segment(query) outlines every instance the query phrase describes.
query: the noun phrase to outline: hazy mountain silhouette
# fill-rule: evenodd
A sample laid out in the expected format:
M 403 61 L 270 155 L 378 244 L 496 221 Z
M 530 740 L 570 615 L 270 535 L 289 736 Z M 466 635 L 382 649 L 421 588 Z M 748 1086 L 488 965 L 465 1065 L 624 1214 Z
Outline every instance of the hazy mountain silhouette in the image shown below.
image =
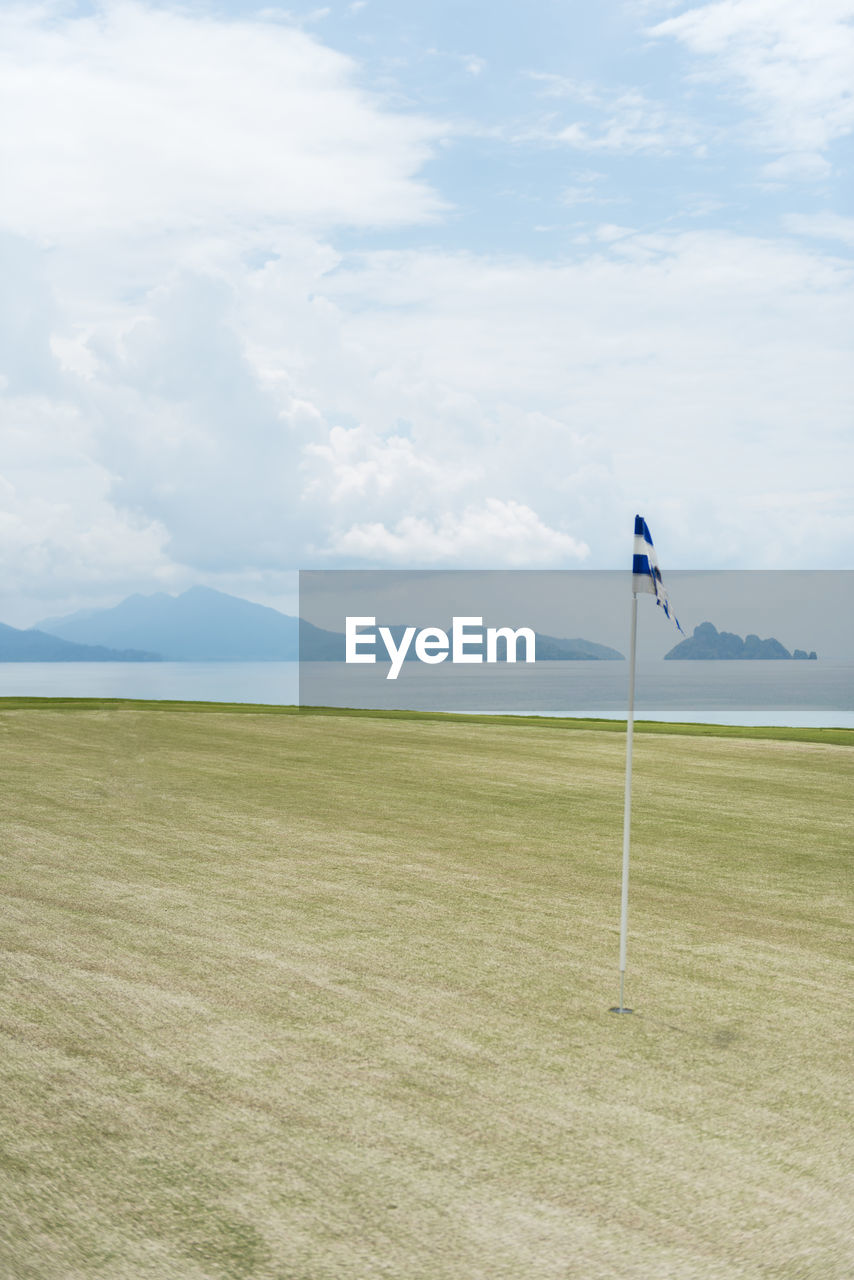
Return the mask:
M 90 645 L 70 642 L 36 629 L 22 630 L 0 623 L 0 662 L 121 662 L 160 661 L 159 654 L 132 649 L 118 650 L 100 645 Z
M 168 660 L 191 661 L 274 661 L 295 660 L 298 656 L 298 620 L 270 608 L 202 586 L 196 586 L 175 597 L 162 592 L 147 596 L 134 594 L 112 608 L 97 610 L 86 609 L 62 618 L 47 619 L 38 624 L 41 629 L 64 640 L 115 647 L 134 646 L 152 650 Z

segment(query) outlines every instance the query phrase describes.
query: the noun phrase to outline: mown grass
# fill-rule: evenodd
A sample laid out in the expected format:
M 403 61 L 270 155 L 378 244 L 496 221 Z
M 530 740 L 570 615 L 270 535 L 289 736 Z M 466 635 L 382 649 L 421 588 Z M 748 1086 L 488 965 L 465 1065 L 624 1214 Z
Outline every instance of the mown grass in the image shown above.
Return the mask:
M 404 720 L 426 722 L 506 725 L 514 727 L 538 726 L 559 729 L 589 729 L 624 734 L 627 722 L 619 720 L 566 717 L 526 716 L 414 711 L 284 705 L 204 702 L 161 701 L 151 700 L 144 703 L 147 710 L 209 712 L 279 716 L 302 715 Z M 854 729 L 833 727 L 755 726 L 634 720 L 635 731 L 639 733 L 824 743 L 854 746 Z M 0 698 L 0 708 L 38 710 L 136 710 L 139 706 L 139 700 L 123 699 L 21 696 Z
M 4 701 L 0 706 L 0 810 L 5 907 L 0 1032 L 0 1275 L 31 1280 L 150 1278 L 294 1280 L 745 1279 L 840 1280 L 850 1274 L 853 1241 L 849 1165 L 851 810 L 854 752 L 845 742 L 658 732 L 636 742 L 628 993 L 635 1015 L 615 1017 L 624 741 L 607 727 L 421 716 L 267 713 L 260 709 Z

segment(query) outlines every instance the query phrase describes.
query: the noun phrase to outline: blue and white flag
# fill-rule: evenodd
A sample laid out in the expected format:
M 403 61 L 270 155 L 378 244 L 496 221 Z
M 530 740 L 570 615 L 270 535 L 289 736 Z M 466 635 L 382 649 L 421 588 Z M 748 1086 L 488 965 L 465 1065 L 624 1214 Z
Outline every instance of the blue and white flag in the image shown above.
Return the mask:
M 661 574 L 649 529 L 643 516 L 635 515 L 633 571 L 632 587 L 633 592 L 648 592 L 655 595 L 657 604 L 662 607 L 666 616 L 674 622 L 678 630 L 684 634 L 678 620 L 670 607 L 667 594 L 663 587 Z

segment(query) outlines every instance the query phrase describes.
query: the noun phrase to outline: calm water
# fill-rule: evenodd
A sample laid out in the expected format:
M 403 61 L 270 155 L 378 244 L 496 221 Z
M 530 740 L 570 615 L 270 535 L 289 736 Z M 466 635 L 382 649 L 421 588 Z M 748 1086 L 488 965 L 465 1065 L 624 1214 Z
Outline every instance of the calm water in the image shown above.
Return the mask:
M 854 666 L 819 662 L 655 662 L 638 664 L 635 717 L 667 721 L 685 720 L 709 723 L 854 727 Z M 162 663 L 0 663 L 0 696 L 86 696 L 188 701 L 213 701 L 291 705 L 299 701 L 298 663 Z M 505 666 L 491 668 L 493 710 L 497 693 L 505 711 L 517 714 L 592 716 L 624 720 L 626 712 L 628 672 L 626 663 L 543 663 L 527 669 L 523 688 L 514 688 L 514 670 Z M 397 682 L 373 682 L 371 699 L 360 701 L 353 697 L 352 669 L 343 670 L 338 664 L 315 664 L 320 669 L 311 687 L 322 692 L 325 705 L 375 705 L 378 688 L 385 706 L 437 707 L 442 696 L 434 681 L 425 700 L 412 663 Z M 460 708 L 459 694 L 450 688 L 445 706 Z

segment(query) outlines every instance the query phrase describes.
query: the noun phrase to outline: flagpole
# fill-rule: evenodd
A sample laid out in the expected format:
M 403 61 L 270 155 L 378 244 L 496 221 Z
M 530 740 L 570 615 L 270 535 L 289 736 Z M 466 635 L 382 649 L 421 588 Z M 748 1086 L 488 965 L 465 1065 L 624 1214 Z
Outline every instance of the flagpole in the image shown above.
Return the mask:
M 633 591 L 632 601 L 629 682 L 626 746 L 626 761 L 624 807 L 623 850 L 621 900 L 620 947 L 619 961 L 620 979 L 619 1005 L 610 1011 L 620 1013 L 632 1013 L 624 1004 L 624 994 L 627 942 L 628 904 L 630 846 L 632 762 L 634 716 L 638 593 Z

